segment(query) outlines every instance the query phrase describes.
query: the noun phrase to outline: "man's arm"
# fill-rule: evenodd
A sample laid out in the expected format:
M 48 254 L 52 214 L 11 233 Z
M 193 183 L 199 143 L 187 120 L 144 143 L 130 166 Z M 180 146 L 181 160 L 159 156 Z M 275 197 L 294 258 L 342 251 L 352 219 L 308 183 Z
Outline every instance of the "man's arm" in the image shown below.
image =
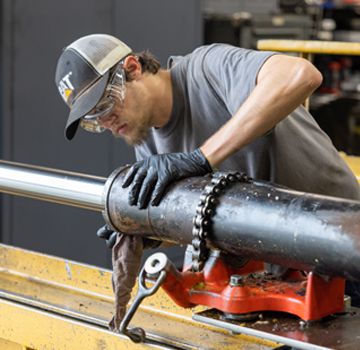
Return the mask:
M 212 171 L 212 167 L 216 166 L 240 149 L 266 133 L 296 108 L 321 84 L 322 78 L 320 73 L 309 61 L 284 55 L 273 55 L 263 65 L 258 74 L 257 83 L 250 95 L 230 120 L 219 130 L 214 134 L 198 149 L 189 153 L 184 152 L 155 155 L 134 164 L 125 177 L 123 187 L 131 186 L 129 193 L 129 204 L 137 205 L 141 208 L 146 208 L 149 202 L 153 205 L 158 205 L 169 184 L 181 178 L 192 176 L 199 176 Z
M 220 129 L 207 140 L 200 148 L 202 152 L 213 167 L 218 165 L 234 153 L 266 133 L 295 109 L 321 84 L 322 80 L 321 73 L 308 61 L 304 59 L 283 55 L 273 55 L 263 65 L 258 74 L 256 86 L 250 95 L 230 120 Z

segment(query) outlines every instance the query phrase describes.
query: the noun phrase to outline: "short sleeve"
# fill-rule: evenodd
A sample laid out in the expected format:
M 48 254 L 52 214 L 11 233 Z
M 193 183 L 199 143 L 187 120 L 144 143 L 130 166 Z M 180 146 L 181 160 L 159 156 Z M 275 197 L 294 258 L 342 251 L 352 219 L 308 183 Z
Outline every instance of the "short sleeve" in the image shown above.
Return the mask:
M 223 44 L 216 44 L 209 47 L 204 57 L 202 64 L 202 70 L 208 82 L 212 87 L 214 91 L 225 104 L 229 112 L 233 115 L 247 98 L 255 87 L 257 76 L 264 62 L 271 56 L 278 53 L 266 51 L 258 51 L 245 49 Z

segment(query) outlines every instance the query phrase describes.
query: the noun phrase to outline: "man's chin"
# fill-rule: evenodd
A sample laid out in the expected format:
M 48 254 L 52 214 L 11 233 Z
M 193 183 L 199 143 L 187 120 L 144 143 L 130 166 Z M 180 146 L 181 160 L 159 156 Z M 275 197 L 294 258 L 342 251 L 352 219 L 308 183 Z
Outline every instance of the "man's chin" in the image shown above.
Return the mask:
M 131 146 L 136 146 L 141 144 L 145 142 L 148 137 L 149 132 L 147 130 L 138 133 L 135 135 L 128 135 L 114 134 L 113 132 L 113 136 L 116 138 L 120 138 L 124 140 L 125 140 L 126 143 Z

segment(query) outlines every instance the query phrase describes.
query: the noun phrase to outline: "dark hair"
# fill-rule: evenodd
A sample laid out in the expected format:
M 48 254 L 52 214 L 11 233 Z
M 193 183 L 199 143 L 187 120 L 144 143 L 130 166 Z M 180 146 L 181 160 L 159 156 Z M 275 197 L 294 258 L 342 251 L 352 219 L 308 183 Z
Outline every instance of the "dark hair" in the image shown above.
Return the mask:
M 148 72 L 152 74 L 156 74 L 159 70 L 161 66 L 160 62 L 158 60 L 149 50 L 146 50 L 139 53 L 133 53 L 129 54 L 137 57 L 139 62 L 141 65 L 142 69 L 142 73 L 147 72 Z M 131 76 L 128 71 L 125 70 L 126 82 L 130 82 L 133 80 Z
M 135 54 L 137 56 L 142 67 L 142 71 L 144 72 L 148 72 L 153 74 L 157 73 L 161 66 L 160 62 L 159 61 L 149 50 L 146 50 L 139 53 Z

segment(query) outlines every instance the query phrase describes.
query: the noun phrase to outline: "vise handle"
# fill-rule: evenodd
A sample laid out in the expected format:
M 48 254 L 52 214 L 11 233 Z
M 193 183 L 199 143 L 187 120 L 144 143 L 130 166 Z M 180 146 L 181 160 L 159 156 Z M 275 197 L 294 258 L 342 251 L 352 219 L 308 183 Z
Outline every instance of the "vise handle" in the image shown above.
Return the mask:
M 141 327 L 127 328 L 130 322 L 141 303 L 145 298 L 155 294 L 165 280 L 167 274 L 166 270 L 166 266 L 168 262 L 168 259 L 166 255 L 162 253 L 155 253 L 148 258 L 145 263 L 139 274 L 138 283 L 138 290 L 133 302 L 122 321 L 119 328 L 119 332 L 129 337 L 133 342 L 138 343 L 146 341 L 146 333 Z M 146 287 L 146 277 L 153 279 L 155 279 L 154 284 L 150 287 Z

